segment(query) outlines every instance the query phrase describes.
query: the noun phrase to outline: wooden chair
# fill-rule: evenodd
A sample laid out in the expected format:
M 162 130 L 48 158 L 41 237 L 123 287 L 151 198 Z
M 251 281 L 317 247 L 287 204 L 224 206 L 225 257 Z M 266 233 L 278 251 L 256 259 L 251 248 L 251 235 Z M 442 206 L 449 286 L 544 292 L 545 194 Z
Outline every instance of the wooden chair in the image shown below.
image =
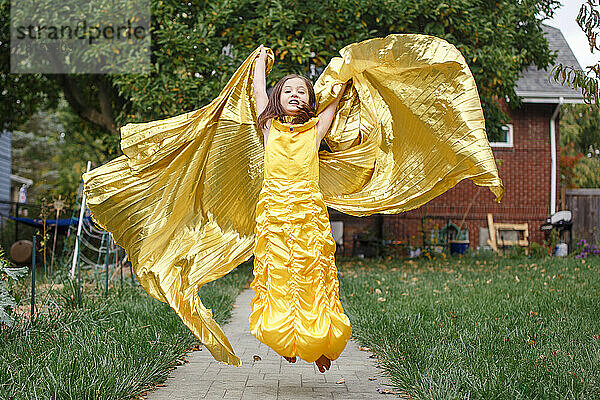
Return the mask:
M 516 246 L 525 247 L 525 253 L 528 254 L 528 249 L 529 243 L 528 239 L 529 235 L 527 223 L 495 223 L 493 220 L 493 216 L 490 212 L 487 216 L 489 232 L 488 244 L 495 252 L 499 252 L 498 246 L 499 242 L 498 237 L 502 238 L 501 231 L 507 231 L 516 232 L 520 239 L 514 240 L 500 240 L 502 246 Z

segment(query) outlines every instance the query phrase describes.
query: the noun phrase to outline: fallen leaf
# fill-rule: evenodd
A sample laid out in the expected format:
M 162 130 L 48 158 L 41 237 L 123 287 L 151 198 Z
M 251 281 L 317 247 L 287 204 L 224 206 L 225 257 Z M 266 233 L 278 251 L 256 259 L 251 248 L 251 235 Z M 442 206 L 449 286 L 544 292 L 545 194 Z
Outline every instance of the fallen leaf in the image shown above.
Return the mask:
M 258 355 L 254 355 L 253 358 L 254 361 L 259 361 L 263 359 Z
M 515 275 L 515 278 L 516 282 L 520 282 L 520 280 L 518 276 L 519 275 Z
M 360 346 L 359 349 L 361 351 L 370 351 L 372 350 L 368 347 L 366 347 Z
M 378 297 L 377 301 L 380 302 L 384 302 L 387 300 L 383 297 Z
M 390 389 L 386 389 L 378 388 L 377 391 L 382 394 L 399 394 L 399 393 Z
M 344 384 L 345 382 L 345 380 L 346 379 L 342 378 L 340 379 L 335 383 L 338 384 Z
M 370 381 L 374 381 L 378 378 L 373 377 L 369 377 L 368 380 Z
M 202 349 L 201 344 L 196 344 L 192 346 L 191 346 L 189 350 L 192 351 L 202 351 Z
M 375 293 L 378 294 L 382 294 L 382 292 L 378 287 L 376 290 L 375 288 Z

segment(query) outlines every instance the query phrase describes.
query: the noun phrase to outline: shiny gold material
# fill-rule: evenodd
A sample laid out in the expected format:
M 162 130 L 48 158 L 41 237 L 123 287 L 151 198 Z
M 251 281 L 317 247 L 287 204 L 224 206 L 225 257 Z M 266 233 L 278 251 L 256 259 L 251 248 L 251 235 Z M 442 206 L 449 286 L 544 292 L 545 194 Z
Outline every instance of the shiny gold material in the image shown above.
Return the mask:
M 249 321 L 252 334 L 284 357 L 299 357 L 308 362 L 314 362 L 323 355 L 332 360 L 338 359 L 351 335 L 350 323 L 339 300 L 339 285 L 334 255 L 336 246 L 332 235 L 326 206 L 319 189 L 319 170 L 316 117 L 303 124 L 293 125 L 273 120 L 269 133 L 264 160 L 264 179 L 257 206 L 257 220 L 254 253 L 254 278 L 251 287 L 257 292 L 251 303 L 252 311 Z
M 150 295 L 169 304 L 218 361 L 241 365 L 227 339 L 197 295 L 201 286 L 224 275 L 251 256 L 254 244 L 255 213 L 263 178 L 263 157 L 262 134 L 257 130 L 252 77 L 256 49 L 241 66 L 216 99 L 203 108 L 163 120 L 127 125 L 121 128 L 121 144 L 124 155 L 83 175 L 88 204 L 97 223 L 113 233 L 115 240 L 127 251 L 138 280 Z M 326 205 L 349 214 L 360 216 L 375 213 L 397 213 L 418 207 L 449 189 L 462 179 L 469 178 L 477 185 L 488 186 L 499 200 L 504 192 L 485 133 L 483 115 L 474 80 L 463 58 L 455 47 L 440 39 L 422 35 L 391 35 L 347 46 L 332 60 L 315 85 L 320 111 L 335 98 L 342 82 L 352 80 L 341 100 L 331 129 L 325 138 L 334 153 L 319 152 L 320 188 Z M 268 69 L 273 65 L 273 53 L 269 50 Z

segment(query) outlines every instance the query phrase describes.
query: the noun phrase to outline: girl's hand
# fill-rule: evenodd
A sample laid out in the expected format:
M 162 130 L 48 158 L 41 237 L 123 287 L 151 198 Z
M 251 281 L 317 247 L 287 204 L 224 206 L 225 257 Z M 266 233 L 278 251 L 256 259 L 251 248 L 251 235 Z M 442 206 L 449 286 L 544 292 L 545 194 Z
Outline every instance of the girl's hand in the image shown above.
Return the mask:
M 260 49 L 255 61 L 262 61 L 266 63 L 267 55 L 266 51 L 263 45 L 261 44 L 259 49 Z

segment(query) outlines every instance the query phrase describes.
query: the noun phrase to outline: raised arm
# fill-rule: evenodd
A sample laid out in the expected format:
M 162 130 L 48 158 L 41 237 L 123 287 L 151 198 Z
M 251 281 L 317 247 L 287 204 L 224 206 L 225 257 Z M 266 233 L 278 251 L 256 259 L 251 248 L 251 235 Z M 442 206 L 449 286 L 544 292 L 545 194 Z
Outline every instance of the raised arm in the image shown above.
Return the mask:
M 254 71 L 254 94 L 256 106 L 256 112 L 257 118 L 261 115 L 266 108 L 268 103 L 268 98 L 266 90 L 266 61 L 267 55 L 263 45 L 261 45 L 259 54 L 255 60 Z M 265 148 L 267 142 L 269 124 L 263 130 L 264 142 Z
M 347 83 L 343 83 L 339 93 L 335 100 L 326 107 L 318 116 L 319 119 L 317 125 L 317 143 L 319 144 L 329 129 L 333 120 L 334 115 L 340 100 L 344 92 Z

